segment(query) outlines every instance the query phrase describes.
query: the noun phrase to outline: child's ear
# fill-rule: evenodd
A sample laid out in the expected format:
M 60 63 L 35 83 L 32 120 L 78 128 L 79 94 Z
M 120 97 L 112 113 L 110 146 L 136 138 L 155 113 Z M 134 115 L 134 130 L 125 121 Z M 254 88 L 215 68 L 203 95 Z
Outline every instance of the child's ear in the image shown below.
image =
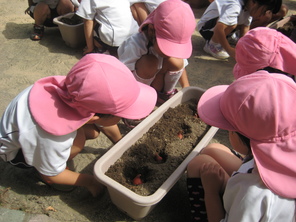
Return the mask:
M 149 24 L 148 27 L 148 35 L 150 40 L 153 39 L 155 39 L 156 35 L 155 33 L 155 29 L 153 24 Z

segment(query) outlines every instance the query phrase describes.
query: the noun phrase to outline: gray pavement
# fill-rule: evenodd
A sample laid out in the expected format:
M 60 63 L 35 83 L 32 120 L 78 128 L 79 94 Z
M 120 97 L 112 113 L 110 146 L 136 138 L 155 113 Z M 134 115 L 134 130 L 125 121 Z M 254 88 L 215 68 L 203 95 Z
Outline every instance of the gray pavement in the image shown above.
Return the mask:
M 0 207 L 0 222 L 58 222 L 58 221 L 47 216 L 43 214 L 30 214 L 23 212 L 25 211 L 7 209 L 2 207 Z

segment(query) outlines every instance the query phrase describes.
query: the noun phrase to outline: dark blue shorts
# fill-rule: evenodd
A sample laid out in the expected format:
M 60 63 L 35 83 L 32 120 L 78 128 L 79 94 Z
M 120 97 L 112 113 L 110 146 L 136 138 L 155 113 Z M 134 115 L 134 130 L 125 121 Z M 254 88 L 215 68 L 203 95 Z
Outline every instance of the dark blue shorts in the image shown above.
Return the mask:
M 45 21 L 43 25 L 47 27 L 53 27 L 57 26 L 57 25 L 53 23 L 53 19 L 59 16 L 59 14 L 57 12 L 56 8 L 54 9 L 50 9 L 51 13 L 51 18 L 48 19 L 48 17 Z M 29 14 L 34 20 L 34 14 L 30 11 L 29 10 Z M 31 6 L 35 6 L 38 4 L 36 3 Z

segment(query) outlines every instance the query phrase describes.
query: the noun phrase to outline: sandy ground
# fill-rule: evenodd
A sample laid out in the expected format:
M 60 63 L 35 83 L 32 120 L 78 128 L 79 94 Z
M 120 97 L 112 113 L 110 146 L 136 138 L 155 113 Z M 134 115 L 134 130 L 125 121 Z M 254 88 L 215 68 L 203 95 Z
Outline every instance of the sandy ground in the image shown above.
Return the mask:
M 14 0 L 8 1 L 0 0 L 1 15 L 0 56 L 0 91 L 0 113 L 2 113 L 10 101 L 22 90 L 40 78 L 52 75 L 66 75 L 69 70 L 82 57 L 82 48 L 73 49 L 65 45 L 58 28 L 47 29 L 43 40 L 39 42 L 34 42 L 29 39 L 33 21 L 29 16 L 24 14 L 27 4 L 27 0 Z M 39 182 L 35 175 L 29 170 L 20 170 L 0 161 L 0 203 L 2 207 L 20 210 L 31 213 L 45 214 L 54 219 L 62 221 L 134 221 L 119 210 L 112 203 L 107 193 L 101 198 L 92 198 L 83 188 L 78 188 L 68 194 L 56 191 Z M 220 84 L 228 84 L 233 81 L 232 68 L 235 63 L 233 59 L 220 61 L 206 55 L 202 49 L 204 41 L 196 31 L 192 37 L 193 45 L 193 52 L 187 68 L 190 85 L 205 88 Z M 188 221 L 190 216 L 188 205 L 185 177 L 184 175 L 149 215 L 142 220 L 148 222 L 159 222 Z M 94 163 L 99 158 L 113 145 L 103 136 L 96 140 L 88 142 L 85 150 L 74 159 L 75 171 L 92 173 Z M 226 143 L 228 135 L 223 131 L 219 131 L 215 137 L 215 141 Z M 296 1 L 283 1 L 292 9 L 296 9 Z M 199 19 L 204 9 L 194 10 L 197 20 Z M 120 126 L 124 133 L 124 127 Z

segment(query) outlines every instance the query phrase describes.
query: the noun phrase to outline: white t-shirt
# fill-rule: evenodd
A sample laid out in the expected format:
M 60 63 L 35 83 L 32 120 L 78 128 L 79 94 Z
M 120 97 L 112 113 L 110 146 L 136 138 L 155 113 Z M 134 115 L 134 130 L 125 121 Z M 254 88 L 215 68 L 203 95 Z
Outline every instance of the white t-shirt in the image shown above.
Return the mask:
M 254 160 L 252 159 L 241 166 L 239 170 L 232 175 L 228 182 L 223 196 L 224 206 L 226 213 L 226 217 L 220 222 L 249 222 L 253 221 L 272 222 L 278 222 L 282 221 L 289 222 L 295 221 L 295 200 L 283 198 L 275 194 L 265 186 L 260 177 L 258 171 L 252 169 L 254 166 Z
M 122 42 L 130 36 L 138 31 L 138 24 L 134 19 L 131 12 L 130 8 L 130 4 L 129 0 L 83 0 L 78 8 L 76 14 L 83 18 L 87 20 L 94 20 L 101 25 L 98 30 L 100 38 L 105 44 L 116 47 L 121 45 Z
M 244 10 L 243 7 L 243 1 L 241 0 L 214 0 L 208 7 L 200 19 L 197 25 L 197 29 L 200 30 L 206 22 L 212 19 L 219 17 L 218 21 L 224 24 L 229 26 L 236 25 L 244 25 L 248 26 L 251 24 L 252 18 L 249 14 L 249 12 Z
M 55 136 L 48 133 L 39 127 L 33 119 L 29 110 L 28 103 L 28 96 L 32 86 L 26 89 L 17 96 L 7 107 L 2 117 L 0 124 L 0 156 L 5 162 L 14 159 L 19 149 L 22 149 L 23 154 L 27 164 L 33 166 L 42 174 L 49 176 L 54 176 L 62 172 L 66 167 L 66 163 L 70 155 L 71 147 L 76 136 L 76 131 L 64 136 Z
M 165 1 L 166 0 L 129 0 L 131 5 L 135 3 L 144 3 L 147 9 L 150 13 L 158 7 L 158 5 Z

